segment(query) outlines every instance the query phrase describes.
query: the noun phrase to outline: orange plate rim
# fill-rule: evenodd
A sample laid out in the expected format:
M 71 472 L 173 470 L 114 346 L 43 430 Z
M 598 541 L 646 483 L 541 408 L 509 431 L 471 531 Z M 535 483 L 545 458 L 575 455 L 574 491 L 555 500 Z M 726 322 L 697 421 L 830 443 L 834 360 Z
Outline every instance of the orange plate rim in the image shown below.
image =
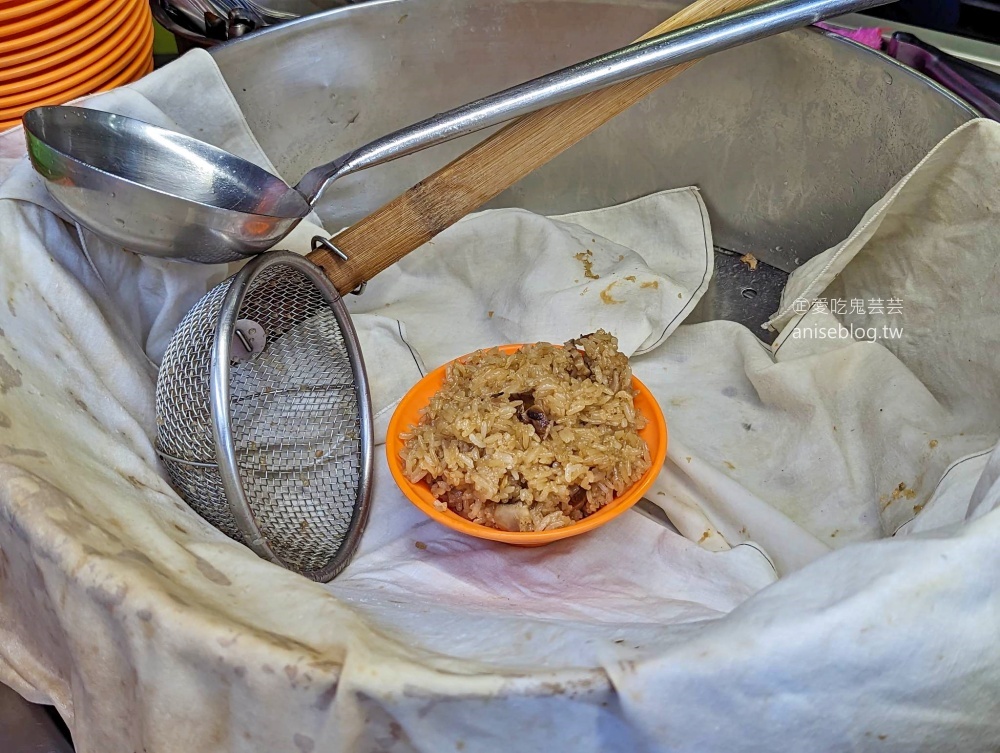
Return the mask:
M 26 106 L 19 106 L 0 111 L 0 121 L 12 117 L 20 119 L 26 111 L 34 107 L 53 104 L 62 104 L 88 95 L 101 93 L 133 81 L 147 67 L 151 58 L 154 30 L 151 24 L 146 32 L 144 41 L 141 46 L 142 54 L 135 55 L 132 61 L 123 68 L 108 68 L 93 79 L 68 92 L 64 92 L 40 101 L 33 102 Z
M 44 44 L 27 45 L 27 49 L 22 49 L 23 45 L 11 47 L 9 52 L 4 52 L 3 40 L 0 40 L 0 68 L 7 68 L 41 58 L 65 47 L 90 38 L 100 29 L 107 25 L 115 15 L 126 13 L 125 8 L 130 5 L 137 5 L 143 0 L 112 0 L 111 4 L 104 8 L 100 14 L 70 31 L 66 35 L 57 37 L 44 42 Z
M 0 84 L 0 105 L 13 106 L 22 102 L 55 95 L 88 81 L 107 68 L 116 66 L 119 61 L 133 51 L 140 41 L 144 18 L 137 12 L 131 18 L 127 18 L 113 34 L 79 58 L 36 75 Z
M 68 70 L 75 70 L 82 66 L 78 61 L 94 54 L 95 50 L 109 44 L 118 44 L 126 36 L 129 23 L 135 23 L 140 16 L 135 9 L 115 15 L 93 35 L 71 44 L 60 47 L 54 54 L 33 59 L 17 65 L 8 67 L 0 66 L 0 90 L 4 89 L 4 82 L 19 82 L 33 76 L 54 75 L 56 71 L 64 73 Z
M 29 2 L 23 2 L 13 5 L 8 8 L 3 7 L 4 3 L 0 3 L 0 22 L 22 17 L 40 11 L 58 4 L 63 0 L 29 0 Z
M 137 56 L 142 44 L 144 31 L 141 24 L 135 27 L 129 35 L 134 37 L 127 46 L 123 45 L 110 56 L 93 64 L 69 77 L 69 86 L 63 86 L 61 81 L 37 89 L 8 96 L 0 96 L 0 109 L 11 110 L 39 101 L 63 96 L 67 93 L 101 84 L 119 71 L 129 67 Z
M 19 20 L 5 22 L 0 28 L 0 39 L 16 36 L 36 29 L 69 17 L 79 8 L 86 5 L 90 0 L 64 0 L 55 7 L 44 9 L 39 13 L 30 15 L 26 18 L 18 16 Z M 0 21 L 8 20 L 2 17 L 2 11 L 0 11 Z
M 0 54 L 4 54 L 28 47 L 33 47 L 39 44 L 58 38 L 65 45 L 64 35 L 76 26 L 86 23 L 106 10 L 107 4 L 95 2 L 86 7 L 82 8 L 79 13 L 70 16 L 59 23 L 39 29 L 28 34 L 6 35 L 0 35 Z

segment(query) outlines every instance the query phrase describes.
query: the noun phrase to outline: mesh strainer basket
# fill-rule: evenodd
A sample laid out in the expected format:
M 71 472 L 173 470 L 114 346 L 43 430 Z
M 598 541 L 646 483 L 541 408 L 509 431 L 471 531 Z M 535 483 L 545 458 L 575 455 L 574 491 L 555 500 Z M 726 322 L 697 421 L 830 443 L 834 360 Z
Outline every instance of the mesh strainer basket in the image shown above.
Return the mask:
M 219 529 L 266 559 L 318 581 L 329 581 L 345 567 L 356 548 L 368 516 L 373 446 L 371 407 L 363 361 L 350 317 L 336 289 L 315 265 L 298 255 L 276 250 L 253 260 L 234 276 L 212 289 L 182 320 L 163 358 L 156 388 L 157 449 L 177 490 L 193 509 Z

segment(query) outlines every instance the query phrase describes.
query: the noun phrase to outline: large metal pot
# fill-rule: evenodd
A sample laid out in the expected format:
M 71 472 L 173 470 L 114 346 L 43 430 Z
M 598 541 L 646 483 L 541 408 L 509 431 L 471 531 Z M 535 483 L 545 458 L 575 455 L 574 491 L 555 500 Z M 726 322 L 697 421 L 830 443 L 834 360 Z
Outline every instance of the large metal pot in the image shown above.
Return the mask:
M 491 206 L 518 206 L 545 213 L 560 213 L 612 204 L 672 186 L 699 185 L 707 204 L 717 247 L 741 253 L 750 252 L 769 266 L 751 282 L 733 256 L 720 256 L 715 282 L 694 315 L 696 319 L 727 318 L 756 327 L 774 309 L 785 273 L 844 238 L 861 216 L 941 138 L 978 113 L 944 89 L 892 59 L 837 36 L 810 28 L 759 42 L 707 59 L 497 198 Z M 259 141 L 286 179 L 294 183 L 310 168 L 390 130 L 547 71 L 629 42 L 679 9 L 685 2 L 628 0 L 381 0 L 322 13 L 258 32 L 211 49 Z M 486 135 L 478 134 L 339 181 L 324 197 L 318 211 L 331 229 L 355 222 Z
M 704 193 L 719 246 L 750 252 L 786 271 L 842 239 L 867 209 L 941 138 L 977 113 L 926 78 L 880 54 L 812 28 L 759 42 L 707 59 L 499 197 L 494 204 L 551 213 L 578 210 L 623 201 L 666 187 L 696 184 Z M 382 0 L 323 13 L 262 31 L 215 48 L 212 52 L 261 144 L 287 179 L 295 182 L 308 169 L 389 130 L 498 89 L 630 41 L 685 5 L 681 0 L 593 2 L 586 0 Z M 344 180 L 326 195 L 318 211 L 332 225 L 352 223 L 483 137 L 480 133 Z

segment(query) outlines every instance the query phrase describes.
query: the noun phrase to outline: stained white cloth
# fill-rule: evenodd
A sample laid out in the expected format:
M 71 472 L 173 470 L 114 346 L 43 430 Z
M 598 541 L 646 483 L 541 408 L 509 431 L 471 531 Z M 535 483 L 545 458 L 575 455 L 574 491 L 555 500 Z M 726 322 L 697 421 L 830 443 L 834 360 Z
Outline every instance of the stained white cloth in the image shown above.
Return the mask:
M 226 271 L 150 260 L 110 247 L 60 218 L 26 164 L 18 131 L 0 136 L 0 582 L 0 679 L 34 701 L 55 704 L 69 723 L 80 753 L 131 751 L 499 751 L 514 745 L 523 751 L 996 750 L 1000 725 L 992 712 L 1000 685 L 1000 533 L 996 401 L 1000 367 L 988 324 L 997 317 L 995 242 L 1000 230 L 1000 125 L 977 120 L 951 135 L 868 216 L 850 238 L 794 273 L 773 324 L 782 332 L 772 349 L 734 322 L 683 324 L 713 274 L 710 224 L 697 189 L 681 188 L 602 210 L 546 219 L 517 209 L 483 212 L 467 218 L 371 282 L 363 296 L 349 299 L 369 370 L 380 435 L 398 398 L 426 370 L 475 348 L 506 342 L 565 339 L 602 326 L 614 333 L 668 416 L 670 457 L 648 497 L 667 511 L 683 537 L 633 511 L 592 533 L 535 550 L 464 538 L 426 519 L 395 489 L 378 446 L 372 517 L 353 563 L 325 587 L 268 564 L 205 524 L 170 488 L 152 450 L 155 366 L 180 316 Z M 90 104 L 162 123 L 233 150 L 271 170 L 208 54 L 195 52 L 132 87 L 103 95 Z M 903 314 L 844 316 L 822 310 L 817 298 L 901 299 Z M 864 343 L 817 333 L 850 325 L 903 327 L 903 336 Z M 308 225 L 282 245 L 303 253 L 317 227 Z

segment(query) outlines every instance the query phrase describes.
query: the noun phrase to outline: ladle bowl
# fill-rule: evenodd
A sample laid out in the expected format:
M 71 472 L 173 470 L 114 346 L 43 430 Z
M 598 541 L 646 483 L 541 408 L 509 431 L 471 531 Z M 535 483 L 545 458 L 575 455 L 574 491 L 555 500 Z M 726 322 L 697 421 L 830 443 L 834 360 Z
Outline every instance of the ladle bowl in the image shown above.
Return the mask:
M 259 166 L 199 140 L 125 116 L 77 107 L 36 107 L 23 117 L 29 156 L 36 171 L 46 180 L 49 194 L 75 219 L 102 237 L 125 248 L 153 256 L 184 259 L 204 263 L 222 263 L 261 254 L 283 238 L 311 209 L 304 197 L 280 179 Z

